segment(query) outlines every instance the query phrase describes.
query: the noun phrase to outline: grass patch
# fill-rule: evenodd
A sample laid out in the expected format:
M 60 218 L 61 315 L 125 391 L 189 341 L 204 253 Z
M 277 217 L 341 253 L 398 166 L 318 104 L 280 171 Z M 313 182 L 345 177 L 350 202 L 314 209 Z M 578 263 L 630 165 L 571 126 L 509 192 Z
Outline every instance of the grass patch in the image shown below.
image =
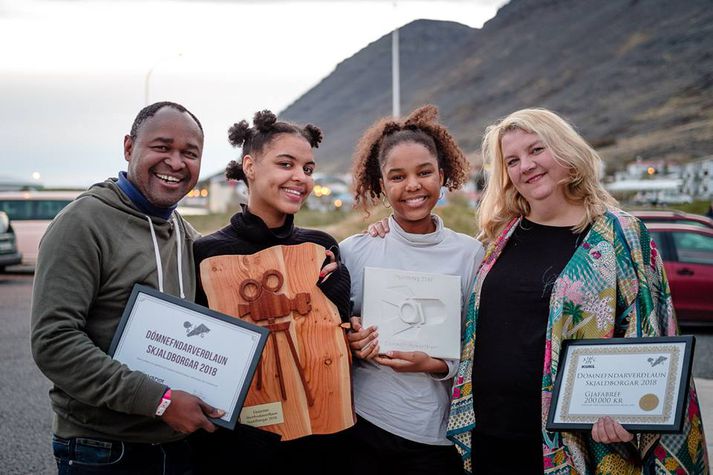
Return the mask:
M 632 205 L 623 205 L 624 209 L 628 211 L 635 210 L 642 210 L 681 211 L 694 214 L 705 215 L 709 207 L 711 202 L 706 200 L 700 200 L 685 204 L 679 204 L 668 206 L 664 206 L 640 205 L 636 206 Z
M 370 224 L 386 217 L 390 216 L 390 210 L 381 206 L 372 209 L 368 215 L 361 211 L 353 210 L 346 214 L 342 220 L 320 228 L 334 237 L 338 242 L 352 235 L 364 232 Z
M 475 236 L 478 231 L 475 218 L 475 213 L 474 209 L 463 204 L 456 203 L 452 203 L 447 205 L 436 208 L 435 212 L 443 219 L 445 226 L 455 231 L 471 236 Z
M 372 209 L 367 217 L 363 212 L 354 210 L 348 211 L 331 211 L 323 212 L 304 209 L 295 215 L 295 224 L 300 227 L 321 229 L 340 241 L 349 236 L 365 231 L 369 224 L 391 215 L 391 209 L 379 206 Z M 435 213 L 443 218 L 445 225 L 455 231 L 474 236 L 477 229 L 475 223 L 474 211 L 464 203 L 458 202 L 452 202 L 447 205 L 436 208 Z M 230 212 L 206 215 L 184 216 L 187 221 L 202 234 L 209 234 L 227 225 L 231 216 L 240 208 L 236 208 Z
M 711 202 L 707 200 L 702 201 L 694 201 L 690 204 L 686 204 L 676 205 L 675 208 L 685 212 L 703 215 L 705 215 L 709 208 Z
M 380 206 L 372 209 L 367 217 L 363 212 L 354 210 L 346 211 L 331 211 L 325 212 L 303 209 L 295 217 L 296 226 L 320 229 L 330 234 L 339 242 L 349 236 L 365 231 L 369 224 L 391 215 L 391 210 Z M 475 218 L 475 211 L 463 200 L 456 199 L 443 206 L 437 207 L 434 212 L 443 219 L 445 226 L 455 231 L 471 236 L 475 236 L 478 230 Z M 236 208 L 230 212 L 218 214 L 189 216 L 184 217 L 202 234 L 209 234 L 227 225 L 230 218 L 240 208 Z M 704 215 L 708 208 L 710 201 L 696 201 L 692 203 L 657 209 L 675 209 L 691 213 Z M 624 206 L 628 210 L 642 208 L 640 207 Z M 642 207 L 648 209 L 652 207 Z
M 183 218 L 187 221 L 198 231 L 202 234 L 205 235 L 212 233 L 225 226 L 229 223 L 230 217 L 240 209 L 236 208 L 225 213 L 221 213 L 202 215 L 184 215 Z

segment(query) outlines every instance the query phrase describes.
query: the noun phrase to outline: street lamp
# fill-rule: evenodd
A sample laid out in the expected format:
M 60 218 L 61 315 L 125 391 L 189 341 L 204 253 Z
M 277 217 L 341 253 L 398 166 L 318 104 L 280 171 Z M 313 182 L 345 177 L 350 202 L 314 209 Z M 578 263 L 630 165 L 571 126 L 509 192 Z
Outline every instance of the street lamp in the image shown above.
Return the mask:
M 152 74 L 156 67 L 160 64 L 166 61 L 175 57 L 182 57 L 183 53 L 180 52 L 176 54 L 168 57 L 162 58 L 153 64 L 146 74 L 145 79 L 145 86 L 144 90 L 145 100 L 145 105 L 149 105 L 149 101 L 150 79 Z

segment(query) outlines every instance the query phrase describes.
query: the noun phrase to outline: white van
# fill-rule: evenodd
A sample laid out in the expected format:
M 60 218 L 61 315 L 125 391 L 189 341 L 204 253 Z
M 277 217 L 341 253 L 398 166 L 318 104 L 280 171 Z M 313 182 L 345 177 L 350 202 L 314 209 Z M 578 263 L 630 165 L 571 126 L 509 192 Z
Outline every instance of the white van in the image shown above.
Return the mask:
M 18 250 L 23 255 L 22 264 L 35 266 L 37 259 L 39 243 L 50 222 L 62 209 L 79 195 L 82 191 L 16 191 L 12 192 L 0 192 L 0 211 L 6 212 L 12 222 L 16 237 Z

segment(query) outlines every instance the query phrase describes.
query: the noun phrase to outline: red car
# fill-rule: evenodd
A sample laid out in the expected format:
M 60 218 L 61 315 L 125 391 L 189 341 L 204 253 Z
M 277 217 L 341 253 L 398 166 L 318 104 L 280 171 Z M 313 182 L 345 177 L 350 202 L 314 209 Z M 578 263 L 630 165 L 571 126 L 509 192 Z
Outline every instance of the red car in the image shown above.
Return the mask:
M 698 226 L 713 228 L 713 220 L 705 216 L 674 210 L 637 210 L 630 213 L 646 223 L 673 223 L 688 224 Z
M 671 223 L 648 223 L 646 225 L 661 255 L 670 285 L 674 306 L 679 322 L 685 324 L 713 324 L 713 229 L 695 225 Z

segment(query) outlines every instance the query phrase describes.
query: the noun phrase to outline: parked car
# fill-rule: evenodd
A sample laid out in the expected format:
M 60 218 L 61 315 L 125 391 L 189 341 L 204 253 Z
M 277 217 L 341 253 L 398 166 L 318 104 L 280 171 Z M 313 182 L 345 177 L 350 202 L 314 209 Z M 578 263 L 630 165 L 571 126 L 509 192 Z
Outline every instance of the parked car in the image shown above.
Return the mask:
M 670 285 L 674 306 L 679 322 L 686 324 L 706 324 L 713 325 L 713 229 L 695 225 L 672 223 L 648 223 L 647 226 L 661 255 Z
M 0 272 L 4 272 L 6 266 L 21 264 L 22 256 L 17 247 L 15 234 L 8 215 L 4 212 L 0 211 Z
M 674 210 L 637 210 L 630 213 L 642 220 L 648 225 L 648 223 L 678 223 L 713 228 L 713 220 L 705 216 Z
M 23 254 L 23 265 L 35 265 L 36 263 L 40 240 L 52 219 L 68 204 L 79 195 L 81 191 L 64 191 L 60 192 L 52 191 L 31 191 L 9 192 L 2 191 L 0 195 L 0 211 L 4 211 L 12 221 L 16 235 L 18 249 Z

